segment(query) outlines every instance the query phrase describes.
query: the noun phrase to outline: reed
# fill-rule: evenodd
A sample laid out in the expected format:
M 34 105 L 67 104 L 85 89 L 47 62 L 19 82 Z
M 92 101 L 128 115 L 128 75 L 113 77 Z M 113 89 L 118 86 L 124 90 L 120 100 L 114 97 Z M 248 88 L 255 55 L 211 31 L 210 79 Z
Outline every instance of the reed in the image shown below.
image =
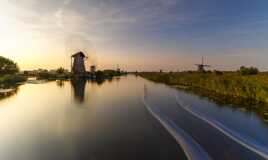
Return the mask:
M 153 81 L 156 82 L 164 83 L 168 85 L 177 86 L 183 86 L 189 88 L 192 90 L 196 89 L 201 90 L 205 90 L 206 92 L 210 92 L 214 94 L 235 98 L 241 98 L 249 100 L 253 102 L 260 103 L 264 103 L 268 104 L 268 74 L 263 73 L 256 75 L 242 75 L 238 73 L 234 72 L 230 72 L 222 74 L 208 73 L 200 73 L 194 72 L 190 73 L 186 72 L 180 73 L 166 73 L 148 72 L 146 73 L 140 73 L 140 76 Z

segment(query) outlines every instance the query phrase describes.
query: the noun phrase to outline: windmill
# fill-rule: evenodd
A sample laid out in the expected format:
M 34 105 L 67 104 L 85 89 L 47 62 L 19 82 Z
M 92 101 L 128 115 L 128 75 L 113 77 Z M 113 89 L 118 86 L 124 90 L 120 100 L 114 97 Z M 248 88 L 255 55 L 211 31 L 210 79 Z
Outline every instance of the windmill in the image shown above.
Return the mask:
M 72 73 L 77 74 L 84 74 L 86 73 L 86 69 L 85 62 L 87 58 L 88 60 L 88 57 L 84 53 L 80 51 L 81 52 L 78 52 L 72 55 L 71 58 L 71 69 Z
M 197 68 L 198 72 L 205 72 L 205 68 L 208 67 L 210 67 L 210 65 L 204 64 L 204 59 L 202 56 L 202 63 L 201 64 L 197 64 L 195 65 L 199 68 L 198 69 Z
M 94 47 L 92 45 L 91 41 L 86 37 L 78 35 L 70 35 L 66 40 L 66 52 L 71 59 L 71 70 L 73 73 L 74 63 L 75 58 L 74 55 L 75 55 L 80 52 L 84 53 L 82 54 L 78 54 L 79 55 L 76 59 L 80 61 L 80 67 L 83 68 L 84 72 L 88 71 L 93 68 L 95 67 L 96 69 L 96 64 L 95 51 Z M 81 56 L 80 58 L 78 57 Z M 75 54 L 73 53 L 77 53 Z

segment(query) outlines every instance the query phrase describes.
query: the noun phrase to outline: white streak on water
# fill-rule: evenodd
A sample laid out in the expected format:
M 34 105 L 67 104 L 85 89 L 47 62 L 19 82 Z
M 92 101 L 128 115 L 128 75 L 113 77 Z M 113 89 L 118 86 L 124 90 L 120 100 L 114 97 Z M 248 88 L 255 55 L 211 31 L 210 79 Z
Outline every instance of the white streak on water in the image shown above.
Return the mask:
M 0 93 L 9 93 L 15 91 L 15 89 L 0 89 Z
M 260 156 L 264 158 L 264 159 L 268 159 L 268 151 L 267 147 L 262 146 L 257 143 L 253 141 L 248 141 L 250 140 L 242 136 L 238 133 L 230 129 L 221 123 L 213 119 L 206 117 L 202 116 L 201 114 L 196 111 L 191 110 L 189 107 L 191 105 L 185 105 L 181 99 L 180 100 L 177 94 L 175 94 L 176 100 L 179 106 L 180 106 L 185 110 L 194 116 L 201 120 L 202 120 L 211 126 L 215 128 L 225 135 L 230 138 L 234 141 L 246 148 Z
M 211 160 L 211 159 L 207 153 L 203 149 L 195 140 L 182 129 L 177 126 L 174 122 L 159 112 L 160 111 L 156 108 L 151 107 L 145 100 L 145 97 L 143 97 L 143 102 L 146 108 L 153 117 L 157 119 L 164 128 L 174 137 L 176 141 L 182 148 L 186 155 L 189 160 Z

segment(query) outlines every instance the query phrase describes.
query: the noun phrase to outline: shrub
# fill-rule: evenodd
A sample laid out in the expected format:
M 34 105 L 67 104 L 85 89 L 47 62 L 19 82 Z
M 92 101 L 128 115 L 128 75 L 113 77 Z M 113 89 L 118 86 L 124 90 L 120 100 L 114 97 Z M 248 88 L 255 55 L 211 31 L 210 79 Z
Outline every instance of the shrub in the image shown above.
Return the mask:
M 62 67 L 59 68 L 55 71 L 59 74 L 63 74 L 65 71 L 66 70 Z
M 97 71 L 96 73 L 96 77 L 99 78 L 103 78 L 104 76 L 104 72 L 100 71 Z
M 258 68 L 254 67 L 249 67 L 241 66 L 239 71 L 241 75 L 255 75 L 259 73 L 259 72 Z
M 11 60 L 7 58 L 0 56 L 0 75 L 3 74 L 1 75 L 8 74 L 15 74 L 15 73 L 19 72 L 19 68 L 17 64 Z
M 223 72 L 221 71 L 215 70 L 212 72 L 216 75 L 223 75 Z
M 5 83 L 13 84 L 26 81 L 28 79 L 24 76 L 18 75 L 5 75 L 1 77 L 0 78 L 0 84 L 4 84 L 2 83 L 7 84 Z

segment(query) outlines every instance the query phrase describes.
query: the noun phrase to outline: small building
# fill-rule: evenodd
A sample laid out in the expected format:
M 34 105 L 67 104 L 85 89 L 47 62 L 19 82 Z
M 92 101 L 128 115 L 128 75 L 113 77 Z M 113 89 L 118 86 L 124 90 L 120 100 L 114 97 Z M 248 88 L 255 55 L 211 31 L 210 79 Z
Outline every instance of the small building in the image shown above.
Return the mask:
M 97 72 L 96 71 L 96 66 L 94 65 L 93 64 L 90 68 L 90 72 L 93 73 Z
M 72 68 L 71 66 L 72 72 L 72 73 L 77 74 L 82 74 L 86 73 L 85 60 L 85 58 L 87 58 L 83 52 L 79 52 L 77 53 L 72 55 L 71 57 L 72 63 Z
M 117 69 L 116 70 L 119 75 L 121 73 L 121 69 L 120 69 L 119 65 L 117 65 Z

